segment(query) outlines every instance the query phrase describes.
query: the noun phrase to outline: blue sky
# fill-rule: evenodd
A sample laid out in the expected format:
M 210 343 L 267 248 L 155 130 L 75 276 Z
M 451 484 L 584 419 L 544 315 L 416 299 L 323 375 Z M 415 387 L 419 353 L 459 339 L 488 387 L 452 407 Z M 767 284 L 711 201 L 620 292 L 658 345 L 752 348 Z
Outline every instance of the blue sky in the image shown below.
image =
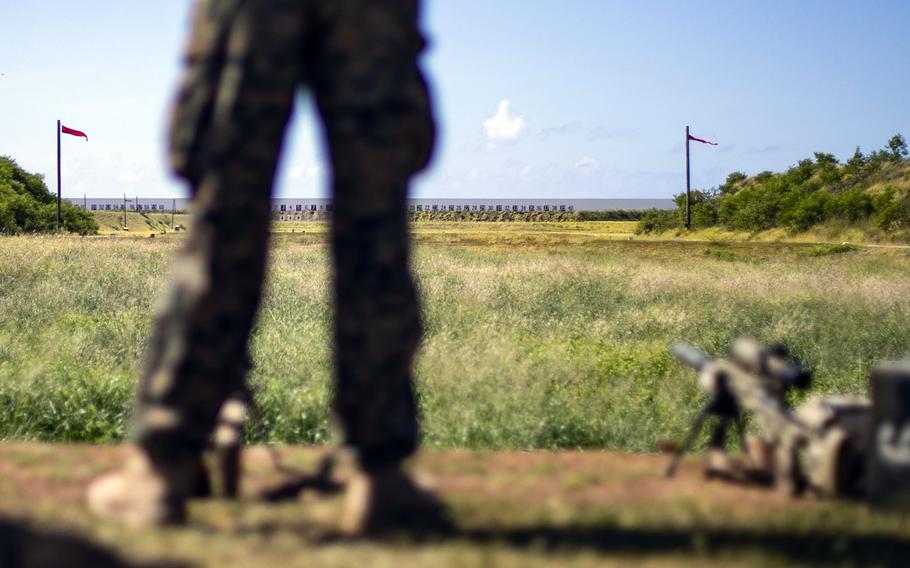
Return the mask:
M 424 61 L 435 95 L 441 135 L 434 165 L 414 185 L 416 197 L 566 196 L 579 197 L 667 197 L 684 189 L 684 127 L 689 123 L 695 135 L 720 142 L 720 147 L 693 145 L 693 186 L 717 186 L 730 171 L 780 170 L 819 150 L 846 158 L 858 144 L 865 150 L 881 147 L 897 131 L 910 137 L 910 1 L 748 1 L 477 0 L 427 0 L 423 22 L 431 43 Z M 163 124 L 177 78 L 190 1 L 42 0 L 38 2 L 5 2 L 0 11 L 0 32 L 5 40 L 0 62 L 0 154 L 12 156 L 27 168 L 55 179 L 55 121 L 87 131 L 90 142 L 64 136 L 64 194 L 70 196 L 181 196 L 185 187 L 166 173 Z M 275 195 L 290 197 L 326 195 L 326 174 L 311 107 L 303 94 L 289 136 Z

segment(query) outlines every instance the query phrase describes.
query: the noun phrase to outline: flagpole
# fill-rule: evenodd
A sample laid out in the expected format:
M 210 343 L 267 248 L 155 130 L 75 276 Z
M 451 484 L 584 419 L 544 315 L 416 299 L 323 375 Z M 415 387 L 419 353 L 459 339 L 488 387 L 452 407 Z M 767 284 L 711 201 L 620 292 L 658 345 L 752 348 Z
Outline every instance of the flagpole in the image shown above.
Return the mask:
M 58 230 L 62 224 L 61 201 L 61 123 L 58 118 L 56 126 L 57 150 L 57 220 Z
M 689 149 L 690 143 L 690 139 L 689 126 L 686 126 L 686 197 L 685 204 L 686 208 L 685 228 L 690 231 L 691 227 L 691 204 L 690 171 L 690 153 Z

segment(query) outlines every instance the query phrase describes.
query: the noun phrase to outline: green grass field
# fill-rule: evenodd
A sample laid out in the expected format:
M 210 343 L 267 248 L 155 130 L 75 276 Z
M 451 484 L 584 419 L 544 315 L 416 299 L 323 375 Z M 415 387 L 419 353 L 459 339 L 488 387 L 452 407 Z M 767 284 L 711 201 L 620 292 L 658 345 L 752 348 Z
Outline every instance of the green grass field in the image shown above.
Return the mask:
M 629 223 L 416 223 L 415 271 L 424 300 L 426 338 L 416 366 L 425 442 L 431 448 L 601 448 L 650 451 L 658 438 L 680 435 L 702 399 L 691 372 L 674 362 L 665 350 L 670 342 L 685 338 L 711 353 L 721 353 L 734 337 L 748 333 L 766 341 L 782 341 L 817 374 L 817 391 L 865 393 L 868 367 L 879 358 L 910 356 L 909 250 L 862 248 L 840 252 L 806 244 L 628 241 Z M 156 303 L 167 282 L 168 263 L 182 237 L 169 233 L 154 239 L 22 237 L 0 239 L 0 409 L 0 439 L 107 442 L 125 437 L 133 392 Z M 268 288 L 253 344 L 255 367 L 251 377 L 264 417 L 250 435 L 259 442 L 327 443 L 330 364 L 326 223 L 306 223 L 300 228 L 279 226 L 274 240 Z
M 910 356 L 910 249 L 813 243 L 659 241 L 632 237 L 632 223 L 427 223 L 414 224 L 414 266 L 423 299 L 426 338 L 416 367 L 426 449 L 410 465 L 450 506 L 458 530 L 420 540 L 401 535 L 384 541 L 349 541 L 337 538 L 339 499 L 312 495 L 277 505 L 258 500 L 259 491 L 284 478 L 261 448 L 245 452 L 244 498 L 239 502 L 193 502 L 187 528 L 134 532 L 92 517 L 84 506 L 84 488 L 91 478 L 123 462 L 122 449 L 114 446 L 39 444 L 21 441 L 115 441 L 126 437 L 133 394 L 155 307 L 168 278 L 168 264 L 184 236 L 145 224 L 99 237 L 0 237 L 0 441 L 0 539 L 44 553 L 58 545 L 44 530 L 62 531 L 137 562 L 182 566 L 548 566 L 902 566 L 910 549 L 910 525 L 905 517 L 875 512 L 858 503 L 788 499 L 779 493 L 703 481 L 695 459 L 687 460 L 676 480 L 661 477 L 665 456 L 606 453 L 599 449 L 653 452 L 657 438 L 680 436 L 703 400 L 691 372 L 670 359 L 666 346 L 682 338 L 716 354 L 741 334 L 784 343 L 816 373 L 820 392 L 865 393 L 869 365 L 881 358 Z M 327 230 L 326 223 L 276 224 L 267 292 L 254 338 L 252 378 L 264 419 L 249 433 L 255 441 L 327 444 L 329 439 L 327 409 L 330 384 Z M 285 464 L 312 469 L 320 449 L 280 446 Z M 10 535 L 9 522 L 40 531 L 29 537 Z M 79 552 L 71 548 L 66 561 L 79 566 Z

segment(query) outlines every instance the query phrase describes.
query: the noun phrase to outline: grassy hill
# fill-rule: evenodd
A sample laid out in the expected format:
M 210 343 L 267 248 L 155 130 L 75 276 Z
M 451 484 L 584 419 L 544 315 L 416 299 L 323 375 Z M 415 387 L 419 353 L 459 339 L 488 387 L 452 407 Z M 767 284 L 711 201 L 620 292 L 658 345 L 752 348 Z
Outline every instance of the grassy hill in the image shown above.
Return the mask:
M 172 228 L 172 217 L 170 213 L 126 212 L 126 225 L 124 225 L 124 215 L 122 211 L 96 211 L 91 213 L 99 227 L 99 234 L 107 235 L 111 234 L 141 236 L 148 236 L 152 234 L 162 234 L 175 232 L 175 227 L 188 227 L 190 218 L 189 214 L 178 214 L 174 216 L 173 221 L 174 226 Z
M 865 155 L 858 148 L 850 159 L 842 163 L 831 154 L 818 152 L 781 173 L 766 171 L 750 176 L 740 172 L 731 173 L 724 184 L 716 188 L 692 192 L 692 229 L 697 231 L 711 229 L 732 232 L 758 233 L 777 230 L 792 235 L 808 232 L 826 235 L 852 234 L 863 240 L 886 240 L 906 242 L 910 237 L 910 163 L 906 141 L 899 135 L 895 135 L 884 148 Z M 678 208 L 676 212 L 651 212 L 639 223 L 638 232 L 645 234 L 682 230 L 685 217 L 685 195 L 676 197 Z

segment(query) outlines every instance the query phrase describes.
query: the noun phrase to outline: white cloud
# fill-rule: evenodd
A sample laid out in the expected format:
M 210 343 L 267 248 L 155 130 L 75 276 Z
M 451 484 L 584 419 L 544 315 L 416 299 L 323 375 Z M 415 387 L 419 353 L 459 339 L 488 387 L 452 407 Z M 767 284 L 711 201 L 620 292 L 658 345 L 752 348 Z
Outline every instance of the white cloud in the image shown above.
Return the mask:
M 515 115 L 510 110 L 510 101 L 507 99 L 502 99 L 499 104 L 497 113 L 483 122 L 484 129 L 489 140 L 493 142 L 504 143 L 513 143 L 519 139 L 527 130 L 528 122 L 524 117 Z
M 575 164 L 575 169 L 584 172 L 595 172 L 600 171 L 601 167 L 600 162 L 594 158 L 589 156 L 585 156 Z

